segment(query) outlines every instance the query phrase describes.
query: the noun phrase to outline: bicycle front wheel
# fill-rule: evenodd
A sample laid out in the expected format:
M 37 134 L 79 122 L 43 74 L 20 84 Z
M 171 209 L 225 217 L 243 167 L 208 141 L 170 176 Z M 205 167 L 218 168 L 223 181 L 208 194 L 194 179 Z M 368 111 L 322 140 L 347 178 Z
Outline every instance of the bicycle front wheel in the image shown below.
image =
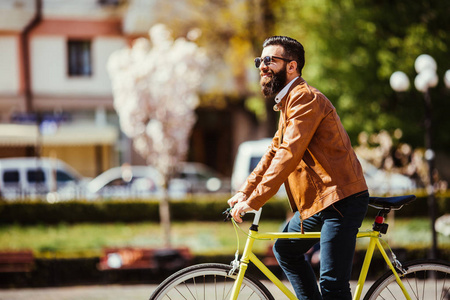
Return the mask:
M 403 266 L 407 273 L 403 275 L 399 272 L 400 277 L 407 291 L 412 299 L 423 300 L 434 300 L 432 299 L 446 300 L 450 299 L 450 264 L 446 262 L 429 260 L 422 260 L 404 264 Z M 363 300 L 388 299 L 405 299 L 405 296 L 397 283 L 395 277 L 391 271 L 388 271 L 371 286 Z
M 237 275 L 228 275 L 232 266 L 221 264 L 200 264 L 185 268 L 172 275 L 162 282 L 150 297 L 150 300 L 177 299 L 190 299 L 194 300 L 201 299 L 209 300 L 220 299 L 227 299 L 230 297 L 232 288 Z M 273 296 L 261 282 L 246 273 L 242 284 L 238 299 L 259 299 L 274 300 Z

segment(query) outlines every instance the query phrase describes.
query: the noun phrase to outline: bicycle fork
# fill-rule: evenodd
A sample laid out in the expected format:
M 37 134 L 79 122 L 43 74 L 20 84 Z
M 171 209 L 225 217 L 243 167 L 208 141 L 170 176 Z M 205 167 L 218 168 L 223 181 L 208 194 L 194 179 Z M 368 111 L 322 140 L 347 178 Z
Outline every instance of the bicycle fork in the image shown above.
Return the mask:
M 401 289 L 407 300 L 411 300 L 411 299 L 393 264 L 389 258 L 386 252 L 381 244 L 379 237 L 379 232 L 374 231 L 369 233 L 368 237 L 370 237 L 370 240 L 365 257 L 356 288 L 353 300 L 359 300 L 361 296 L 364 283 L 366 279 L 371 261 L 374 252 L 375 246 L 378 248 L 389 268 L 395 276 L 397 283 Z M 394 263 L 398 266 L 401 264 L 394 258 Z
M 239 267 L 239 271 L 236 279 L 235 280 L 230 298 L 230 300 L 237 300 L 238 296 L 245 274 L 246 271 L 248 267 L 249 259 L 249 253 L 252 248 L 254 242 L 254 238 L 248 238 L 240 261 Z M 234 265 L 236 265 L 236 262 L 233 262 Z M 251 230 L 250 232 L 250 236 L 252 234 Z M 229 274 L 230 276 L 233 274 Z
M 240 262 L 239 267 L 239 271 L 233 287 L 230 299 L 235 300 L 238 298 L 239 291 L 241 290 L 241 286 L 250 261 L 273 283 L 290 299 L 294 300 L 298 298 L 277 278 L 251 250 L 256 236 L 261 236 L 258 232 L 250 230 L 250 235 L 246 243 Z

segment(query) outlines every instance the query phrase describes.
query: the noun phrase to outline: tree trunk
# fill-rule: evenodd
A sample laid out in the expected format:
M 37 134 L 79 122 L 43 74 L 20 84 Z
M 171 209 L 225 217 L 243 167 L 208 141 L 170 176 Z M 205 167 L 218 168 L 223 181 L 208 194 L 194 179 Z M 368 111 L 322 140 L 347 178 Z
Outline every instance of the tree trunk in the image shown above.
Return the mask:
M 164 247 L 169 248 L 171 248 L 171 229 L 170 212 L 168 186 L 168 179 L 164 179 L 163 190 L 163 197 L 161 200 L 159 208 L 160 219 L 163 238 L 164 240 Z

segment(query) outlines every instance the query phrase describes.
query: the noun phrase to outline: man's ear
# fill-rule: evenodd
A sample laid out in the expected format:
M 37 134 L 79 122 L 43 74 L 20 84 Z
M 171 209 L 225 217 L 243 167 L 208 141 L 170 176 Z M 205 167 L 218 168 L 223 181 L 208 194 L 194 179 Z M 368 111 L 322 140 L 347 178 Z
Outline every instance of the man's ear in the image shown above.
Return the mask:
M 297 68 L 297 63 L 294 59 L 293 61 L 290 61 L 287 65 L 287 71 L 288 73 L 292 73 L 296 72 Z

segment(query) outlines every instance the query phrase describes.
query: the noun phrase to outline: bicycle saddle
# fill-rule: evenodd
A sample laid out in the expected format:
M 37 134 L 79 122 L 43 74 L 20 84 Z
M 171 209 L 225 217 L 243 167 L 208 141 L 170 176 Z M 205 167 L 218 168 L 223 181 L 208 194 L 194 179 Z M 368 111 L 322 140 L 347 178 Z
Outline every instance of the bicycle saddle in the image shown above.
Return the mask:
M 370 205 L 383 208 L 395 209 L 399 209 L 404 205 L 409 203 L 415 200 L 417 196 L 413 195 L 404 195 L 406 196 L 386 197 L 370 197 L 369 200 L 369 205 Z

